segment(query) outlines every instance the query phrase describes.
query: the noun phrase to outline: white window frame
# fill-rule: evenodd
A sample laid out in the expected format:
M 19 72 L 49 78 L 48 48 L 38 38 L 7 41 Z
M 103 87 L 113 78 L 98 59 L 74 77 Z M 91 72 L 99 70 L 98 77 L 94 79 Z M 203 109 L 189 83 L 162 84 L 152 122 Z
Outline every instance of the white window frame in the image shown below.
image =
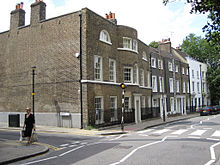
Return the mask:
M 96 116 L 95 121 L 96 119 L 96 124 L 99 124 L 104 123 L 104 101 L 103 96 L 95 96 L 94 105 L 96 112 Z M 101 99 L 101 104 L 100 108 L 97 108 L 96 105 L 96 99 Z M 99 112 L 100 109 L 101 112 Z
M 102 64 L 102 57 L 100 56 L 95 55 L 94 58 L 94 79 L 100 81 L 104 80 L 103 79 L 103 78 L 102 71 L 103 73 Z M 100 59 L 100 63 L 99 66 L 100 64 L 99 68 L 97 66 L 98 65 L 96 65 L 99 59 Z M 100 71 L 99 73 L 97 72 L 98 68 Z M 99 78 L 96 76 L 99 75 Z
M 147 59 L 147 55 L 145 51 L 143 51 L 142 55 L 142 59 L 146 61 L 149 61 Z
M 138 51 L 138 44 L 137 40 L 133 39 L 132 50 L 136 51 L 137 53 Z
M 117 121 L 118 120 L 118 116 L 117 105 L 117 96 L 110 96 L 110 110 L 114 109 L 114 116 L 111 116 L 111 121 Z M 114 103 L 114 107 L 112 107 L 112 102 L 111 101 L 112 97 L 115 101 Z
M 183 83 L 183 93 L 186 93 L 186 84 L 184 80 Z
M 109 80 L 112 82 L 116 82 L 116 61 L 112 59 L 109 59 Z M 113 62 L 113 66 L 111 65 Z
M 169 83 L 170 89 L 170 93 L 173 93 L 174 91 L 174 83 L 173 78 L 169 78 Z
M 139 69 L 137 64 L 135 64 L 133 70 L 133 80 L 134 84 L 139 84 Z
M 158 91 L 157 88 L 157 76 L 152 76 L 152 92 L 157 92 Z
M 179 93 L 180 91 L 180 81 L 178 80 L 176 80 L 176 92 Z
M 201 83 L 197 82 L 197 92 L 200 93 L 200 84 Z
M 125 66 L 123 69 L 123 78 L 125 83 L 133 83 L 133 69 L 134 68 Z M 130 79 L 131 80 L 125 80 L 125 69 L 129 69 L 130 71 L 130 77 L 129 75 Z
M 195 83 L 196 82 L 192 81 L 192 91 L 195 92 Z
M 170 97 L 170 104 L 171 112 L 175 111 L 174 110 L 174 97 Z
M 169 61 L 168 60 L 168 65 L 169 71 L 171 71 L 172 73 L 173 69 L 173 63 Z
M 175 67 L 175 72 L 178 73 L 179 66 L 177 64 Z
M 186 75 L 189 75 L 189 68 L 187 68 L 186 71 Z
M 194 78 L 194 70 L 192 68 L 192 78 Z
M 125 100 L 124 104 L 125 108 L 125 112 L 129 112 L 132 111 L 131 108 L 131 98 L 127 96 L 125 96 Z M 128 97 L 128 110 L 127 107 L 127 100 L 126 100 Z
M 132 50 L 132 39 L 127 37 L 123 37 L 123 48 Z
M 158 69 L 159 69 L 163 70 L 163 60 L 158 59 Z
M 164 92 L 164 78 L 163 77 L 159 77 L 159 82 L 160 88 L 160 92 Z
M 182 67 L 182 72 L 183 76 L 185 73 L 185 69 L 186 68 Z
M 140 86 L 144 86 L 144 70 L 142 69 L 140 69 Z
M 100 41 L 101 41 L 106 43 L 112 45 L 109 33 L 105 30 L 102 30 L 100 33 L 100 39 L 99 37 Z
M 199 71 L 197 71 L 197 79 L 199 79 Z
M 150 71 L 146 71 L 146 78 L 147 78 L 146 82 L 146 86 L 149 87 L 150 87 L 151 84 L 149 83 L 151 82 L 150 75 Z
M 151 60 L 151 66 L 152 68 L 156 68 L 156 58 L 152 57 Z
M 189 82 L 187 82 L 187 93 L 190 93 L 190 87 L 189 89 L 190 85 L 189 87 Z

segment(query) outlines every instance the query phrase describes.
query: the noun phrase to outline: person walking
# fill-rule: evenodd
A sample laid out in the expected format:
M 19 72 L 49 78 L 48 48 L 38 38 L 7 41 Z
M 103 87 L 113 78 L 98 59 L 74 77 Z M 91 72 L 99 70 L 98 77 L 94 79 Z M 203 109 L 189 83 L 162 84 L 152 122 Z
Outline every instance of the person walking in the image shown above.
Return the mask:
M 24 137 L 28 137 L 28 141 L 27 144 L 30 144 L 31 142 L 32 131 L 34 128 L 34 130 L 36 129 L 35 125 L 35 121 L 34 116 L 35 115 L 31 114 L 31 108 L 26 108 L 26 112 L 27 112 L 25 115 L 25 117 L 23 129 L 25 130 L 24 133 Z

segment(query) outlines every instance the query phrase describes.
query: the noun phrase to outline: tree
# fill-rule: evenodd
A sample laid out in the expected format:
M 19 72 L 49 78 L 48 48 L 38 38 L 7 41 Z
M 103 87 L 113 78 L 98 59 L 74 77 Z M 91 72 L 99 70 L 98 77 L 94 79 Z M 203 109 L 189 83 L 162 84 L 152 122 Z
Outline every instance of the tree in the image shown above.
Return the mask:
M 208 19 L 207 26 L 206 24 L 203 28 L 203 32 L 206 32 L 206 37 L 207 41 L 210 41 L 210 44 L 216 45 L 220 45 L 220 0 L 186 0 L 186 2 L 191 4 L 192 8 L 190 13 L 208 13 Z M 172 0 L 163 0 L 163 2 L 165 5 L 170 2 Z
M 220 97 L 220 67 L 219 69 L 220 63 L 220 55 L 219 46 L 217 45 L 210 45 L 208 41 L 207 40 L 197 36 L 194 34 L 189 34 L 183 41 L 182 45 L 181 46 L 182 50 L 188 54 L 195 59 L 201 62 L 208 64 L 207 81 L 208 81 L 211 97 L 212 104 L 218 104 Z
M 154 48 L 158 48 L 158 43 L 159 42 L 153 41 L 148 45 Z

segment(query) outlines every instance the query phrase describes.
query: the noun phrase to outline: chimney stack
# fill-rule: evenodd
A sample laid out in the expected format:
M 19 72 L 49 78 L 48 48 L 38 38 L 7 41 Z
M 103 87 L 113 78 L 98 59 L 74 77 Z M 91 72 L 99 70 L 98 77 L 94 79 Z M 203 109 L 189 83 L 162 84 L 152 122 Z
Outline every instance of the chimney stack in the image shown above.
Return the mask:
M 42 1 L 44 0 L 34 0 L 36 1 L 32 4 L 31 5 L 31 17 L 30 24 L 33 25 L 38 23 L 43 20 L 45 20 L 46 16 L 46 4 Z
M 159 41 L 158 47 L 161 52 L 165 52 L 169 54 L 171 54 L 171 43 L 170 38 L 166 39 L 162 39 L 162 41 Z
M 10 29 L 14 29 L 18 27 L 26 25 L 25 24 L 25 11 L 23 9 L 23 2 L 22 2 L 18 4 L 16 4 L 16 6 L 15 11 L 14 9 L 11 13 L 10 25 Z
M 106 14 L 106 19 L 110 21 L 115 24 L 117 24 L 117 21 L 115 17 L 115 13 L 111 13 L 111 12 L 108 14 Z

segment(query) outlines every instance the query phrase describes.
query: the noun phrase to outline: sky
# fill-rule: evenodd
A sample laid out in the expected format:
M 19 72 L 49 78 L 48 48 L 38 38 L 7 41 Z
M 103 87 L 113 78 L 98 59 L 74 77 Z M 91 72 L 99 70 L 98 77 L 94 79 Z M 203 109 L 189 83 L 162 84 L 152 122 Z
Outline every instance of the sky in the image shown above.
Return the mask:
M 52 18 L 61 15 L 81 10 L 81 9 L 86 7 L 101 16 L 105 17 L 105 14 L 110 12 L 114 13 L 117 20 L 117 25 L 123 25 L 131 27 L 136 29 L 138 33 L 138 39 L 147 44 L 153 41 L 160 41 L 163 39 L 170 38 L 171 40 L 172 47 L 176 47 L 182 44 L 185 37 L 191 33 L 204 37 L 204 33 L 202 31 L 202 27 L 206 24 L 207 20 L 207 15 L 197 14 L 190 14 L 190 10 L 191 8 L 190 4 L 185 3 L 186 0 L 175 0 L 175 2 L 170 3 L 166 6 L 161 2 L 164 0 L 108 0 L 110 1 L 102 0 L 42 0 L 47 4 L 46 11 L 46 19 Z M 10 24 L 10 12 L 15 9 L 16 4 L 21 2 L 25 3 L 23 8 L 26 12 L 25 21 L 25 25 L 30 24 L 30 5 L 36 0 L 1 0 L 0 21 L 1 21 L 0 32 L 3 32 L 9 30 Z

